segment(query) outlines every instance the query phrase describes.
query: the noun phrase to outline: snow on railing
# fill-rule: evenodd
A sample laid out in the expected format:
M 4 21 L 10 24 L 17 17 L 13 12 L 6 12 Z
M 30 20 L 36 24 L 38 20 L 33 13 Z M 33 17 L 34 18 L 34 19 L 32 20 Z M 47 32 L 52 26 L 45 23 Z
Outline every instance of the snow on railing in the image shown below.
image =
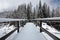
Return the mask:
M 24 21 L 28 19 L 17 19 L 5 18 L 0 18 L 0 22 L 6 22 L 17 21 Z
M 39 20 L 42 21 L 40 20 L 45 21 L 60 21 L 60 17 L 55 17 L 57 18 L 54 17 L 52 18 L 41 18 L 31 19 L 34 20 Z
M 42 22 L 44 22 L 49 21 L 47 22 L 53 21 L 51 22 L 55 21 L 53 22 L 59 22 L 60 21 L 60 17 L 55 17 L 57 18 L 54 17 L 52 18 L 41 18 L 31 19 L 29 20 L 35 21 L 39 21 L 40 23 L 39 22 L 40 26 L 39 24 L 40 28 L 40 32 L 44 32 L 43 31 L 45 32 L 55 40 L 60 40 L 60 38 L 56 36 L 42 27 Z
M 44 31 L 49 35 L 55 40 L 60 40 L 60 39 L 56 37 L 56 36 L 52 34 L 48 31 L 46 29 L 42 28 L 42 22 L 45 21 L 60 21 L 60 18 L 39 18 L 35 19 L 31 19 L 29 20 L 35 21 L 39 21 L 40 23 L 40 32 Z M 13 32 L 17 30 L 18 34 L 19 32 L 19 21 L 26 21 L 28 19 L 12 19 L 6 18 L 2 18 L 1 17 L 0 22 L 13 22 L 11 21 L 17 22 L 17 28 L 16 28 L 1 38 L 0 39 L 0 40 L 4 40 L 10 36 Z
M 5 40 L 6 39 L 17 30 L 18 34 L 19 32 L 19 22 L 22 21 L 26 21 L 28 19 L 17 19 L 5 18 L 0 18 L 0 23 L 11 22 L 17 22 L 16 25 L 17 23 L 17 27 L 10 32 L 5 35 L 4 36 L 0 38 L 0 40 Z

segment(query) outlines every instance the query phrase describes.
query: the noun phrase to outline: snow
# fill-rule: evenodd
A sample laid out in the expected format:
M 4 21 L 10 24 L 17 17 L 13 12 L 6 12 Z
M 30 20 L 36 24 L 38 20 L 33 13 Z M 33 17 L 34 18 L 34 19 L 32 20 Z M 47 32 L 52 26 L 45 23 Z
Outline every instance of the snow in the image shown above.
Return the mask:
M 46 39 L 47 40 L 54 40 L 54 39 L 50 37 L 47 33 L 43 32 L 42 33 Z
M 16 31 L 5 40 L 53 40 L 49 35 L 43 32 L 41 33 L 38 31 L 40 30 L 39 26 L 36 26 L 32 23 L 25 23 L 27 24 L 23 26 L 25 27 L 20 27 L 19 31 L 20 29 L 20 33 L 16 33 L 18 32 Z M 0 37 L 2 33 L 3 34 L 5 32 L 10 32 L 10 30 L 13 30 L 14 28 L 14 26 L 13 25 L 9 27 L 9 23 L 8 25 L 4 26 L 4 28 L 0 29 Z M 7 31 L 8 29 L 9 31 Z M 4 32 L 4 30 L 5 30 L 5 31 Z
M 59 31 L 52 27 L 48 25 L 46 24 L 48 23 L 42 23 L 42 27 L 54 35 L 59 38 L 60 38 L 60 31 Z
M 0 28 L 0 38 L 7 34 L 13 30 L 15 29 L 14 25 L 10 26 L 8 25 L 10 24 L 6 25 L 2 28 Z
M 45 20 L 43 21 L 47 20 L 51 20 L 49 21 L 54 20 L 55 21 L 56 20 L 60 20 L 60 17 L 54 17 L 50 18 L 41 18 L 31 19 L 34 20 Z
M 6 18 L 0 18 L 0 22 L 4 22 L 15 21 L 24 21 L 28 19 L 18 19 Z
M 21 27 L 20 33 L 16 33 L 16 32 L 11 35 L 7 40 L 47 40 L 47 38 L 45 36 L 47 35 L 44 35 L 38 31 L 40 29 L 38 25 L 37 27 L 32 23 L 26 23 L 26 24 L 22 29 Z M 50 38 L 48 35 L 47 37 Z M 46 34 L 45 32 L 44 34 Z M 51 40 L 53 40 L 52 38 Z
M 40 28 L 41 27 L 37 26 L 36 27 L 38 31 L 39 32 L 40 32 Z
M 6 40 L 12 40 L 16 39 L 17 35 L 18 35 L 17 30 L 13 33 L 13 34 L 9 36 Z M 23 27 L 20 27 L 19 31 L 20 30 L 21 31 Z
M 42 33 L 40 33 L 36 30 L 36 26 L 32 23 L 27 23 L 19 34 L 16 36 L 19 36 L 14 39 L 15 40 L 45 40 L 45 38 L 40 34 Z

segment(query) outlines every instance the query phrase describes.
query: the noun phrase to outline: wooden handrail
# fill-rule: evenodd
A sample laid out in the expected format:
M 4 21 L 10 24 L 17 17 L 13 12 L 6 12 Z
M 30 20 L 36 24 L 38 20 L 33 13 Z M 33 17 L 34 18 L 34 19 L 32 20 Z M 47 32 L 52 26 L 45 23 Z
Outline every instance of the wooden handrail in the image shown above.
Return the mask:
M 52 21 L 56 22 L 54 21 L 59 22 L 60 21 L 60 17 L 55 17 L 57 18 L 53 17 L 55 18 L 40 18 L 32 19 L 32 21 L 39 21 L 40 23 L 39 27 L 40 25 L 40 32 L 44 31 L 45 32 L 55 40 L 60 40 L 60 38 L 57 37 L 48 31 L 46 29 L 42 28 L 42 22 L 49 21 L 47 22 Z
M 42 28 L 40 29 L 45 32 L 55 40 L 60 40 L 60 39 L 48 31 L 46 29 Z
M 60 18 L 41 18 L 37 19 L 29 19 L 35 21 L 41 21 L 39 22 L 46 21 L 60 21 Z M 0 40 L 5 40 L 7 38 L 18 29 L 18 33 L 19 31 L 19 24 L 18 23 L 20 22 L 17 23 L 18 25 L 18 28 L 16 28 L 4 36 L 0 38 Z M 59 38 L 49 32 L 43 28 L 42 29 L 42 25 L 41 27 L 42 23 L 40 23 L 41 32 L 44 31 L 55 40 L 60 40 Z M 15 21 L 21 21 L 25 19 L 7 19 L 1 22 L 6 22 Z M 25 20 L 27 20 L 26 18 Z
M 16 28 L 7 34 L 0 38 L 0 40 L 5 40 L 6 39 L 17 30 L 18 34 L 19 32 L 19 21 L 26 21 L 28 19 L 17 19 L 5 18 L 1 18 L 0 21 L 0 23 L 9 22 L 14 22 L 12 21 L 17 22 L 17 28 Z
M 5 40 L 7 38 L 18 29 L 16 28 L 10 32 L 2 37 L 1 36 L 0 40 Z

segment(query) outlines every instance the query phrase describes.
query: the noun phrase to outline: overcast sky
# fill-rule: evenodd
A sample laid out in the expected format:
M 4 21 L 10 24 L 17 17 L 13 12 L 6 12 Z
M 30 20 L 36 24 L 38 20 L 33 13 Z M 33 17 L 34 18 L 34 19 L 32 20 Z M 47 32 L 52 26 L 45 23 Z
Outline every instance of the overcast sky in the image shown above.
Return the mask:
M 34 8 L 39 2 L 39 0 L 0 0 L 0 11 L 9 10 L 16 9 L 18 5 L 20 5 L 24 3 L 29 4 L 27 3 L 31 2 Z M 47 5 L 51 7 L 49 8 L 57 8 L 55 7 L 60 6 L 59 3 L 60 5 L 60 0 L 40 0 L 42 1 L 42 5 L 45 1 Z

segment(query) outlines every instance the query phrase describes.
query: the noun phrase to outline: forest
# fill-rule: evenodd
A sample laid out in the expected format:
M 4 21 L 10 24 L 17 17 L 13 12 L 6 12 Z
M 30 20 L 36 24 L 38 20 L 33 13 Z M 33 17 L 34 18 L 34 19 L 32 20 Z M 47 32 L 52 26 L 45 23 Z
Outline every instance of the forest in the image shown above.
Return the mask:
M 24 4 L 19 5 L 17 9 L 12 12 L 11 14 L 6 16 L 6 18 L 12 18 L 25 19 L 30 19 L 43 18 L 49 18 L 53 17 L 51 18 L 56 17 L 60 17 L 60 10 L 59 12 L 60 8 L 60 7 L 50 9 L 50 8 L 45 2 L 42 6 L 42 4 L 40 0 L 38 5 L 35 6 L 37 7 L 33 7 L 32 3 L 30 2 L 28 5 Z M 58 22 L 48 22 L 50 26 L 51 25 L 54 26 L 54 28 L 58 29 L 59 31 L 60 29 L 60 23 Z M 55 25 L 53 25 L 53 24 L 54 24 Z M 58 27 L 57 28 L 57 26 L 58 26 Z

